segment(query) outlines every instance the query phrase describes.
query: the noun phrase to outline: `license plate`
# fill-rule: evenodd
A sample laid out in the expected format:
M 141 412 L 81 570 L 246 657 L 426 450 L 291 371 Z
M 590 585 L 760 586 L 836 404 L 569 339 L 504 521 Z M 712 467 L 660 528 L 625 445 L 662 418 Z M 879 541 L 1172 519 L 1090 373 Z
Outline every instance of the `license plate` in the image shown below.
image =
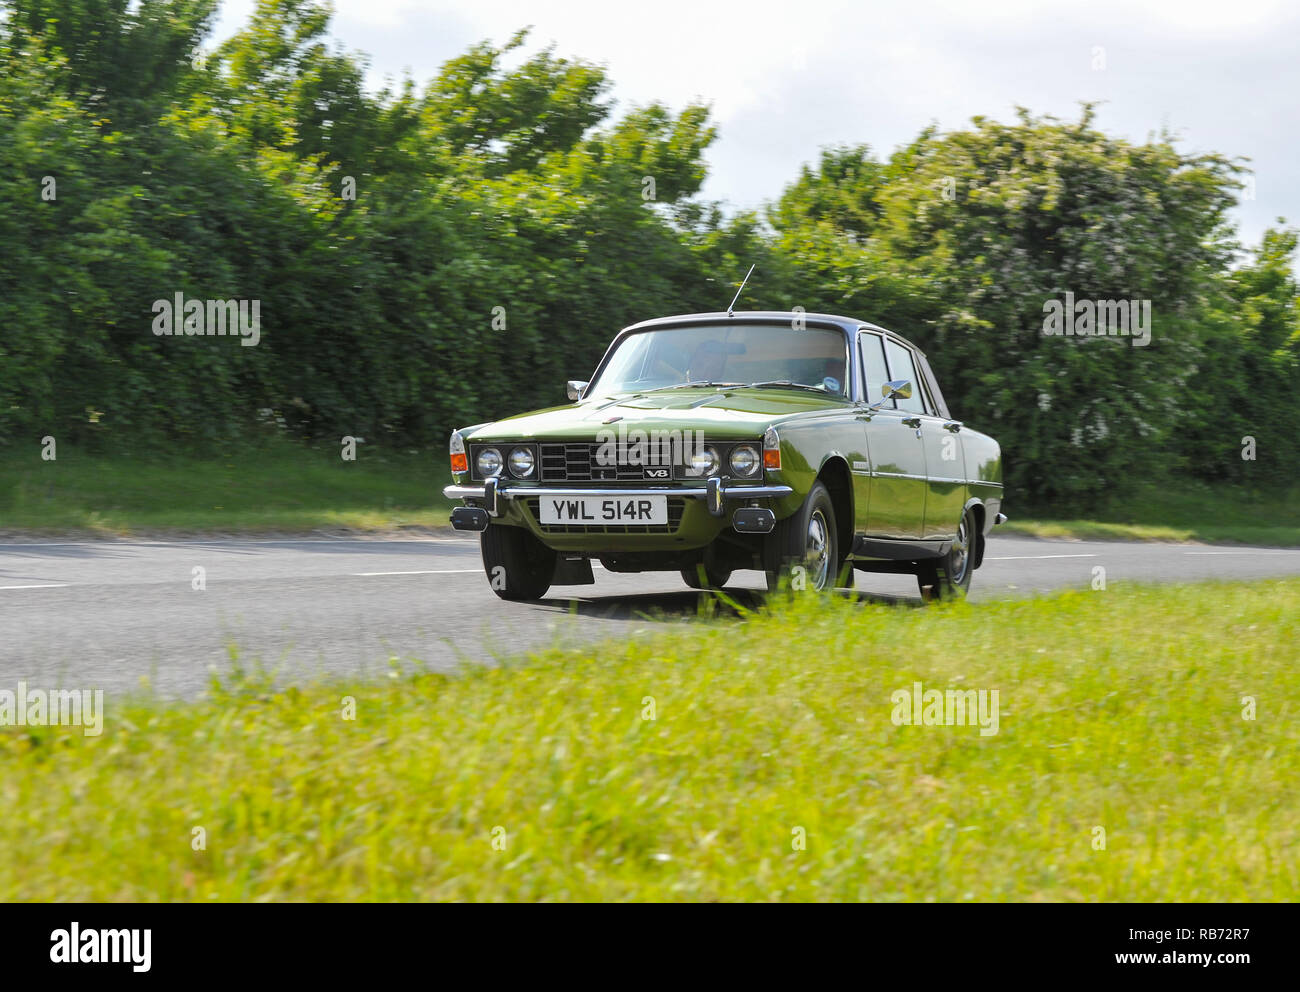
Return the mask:
M 598 526 L 605 525 L 667 525 L 667 496 L 579 498 L 566 498 L 545 496 L 540 499 L 540 518 L 542 524 L 564 524 Z

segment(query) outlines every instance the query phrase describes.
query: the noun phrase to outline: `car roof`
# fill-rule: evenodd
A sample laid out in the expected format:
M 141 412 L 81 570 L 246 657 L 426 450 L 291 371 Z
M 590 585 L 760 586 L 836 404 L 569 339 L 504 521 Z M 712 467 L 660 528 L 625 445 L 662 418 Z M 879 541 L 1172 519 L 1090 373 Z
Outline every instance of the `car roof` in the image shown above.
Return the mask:
M 901 334 L 867 321 L 838 315 L 797 311 L 737 311 L 730 315 L 724 311 L 675 315 L 641 321 L 624 327 L 619 333 L 620 337 L 629 332 L 651 328 L 704 322 L 713 323 L 737 322 L 742 323 L 754 323 L 778 321 L 784 323 L 800 319 L 806 322 L 823 326 L 836 326 L 850 334 L 862 329 L 869 329 L 907 344 L 917 351 L 922 350 Z

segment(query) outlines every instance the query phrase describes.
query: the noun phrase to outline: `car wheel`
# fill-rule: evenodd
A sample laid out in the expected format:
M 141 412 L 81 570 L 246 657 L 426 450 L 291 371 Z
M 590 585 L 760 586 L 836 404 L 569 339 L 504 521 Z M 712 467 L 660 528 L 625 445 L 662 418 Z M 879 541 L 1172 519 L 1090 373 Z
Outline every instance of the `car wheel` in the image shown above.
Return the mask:
M 500 598 L 511 601 L 540 599 L 550 587 L 556 566 L 556 552 L 543 544 L 528 531 L 520 527 L 491 524 L 481 535 L 481 550 L 484 569 L 493 590 Z
M 922 564 L 917 576 L 919 589 L 924 600 L 948 600 L 962 598 L 967 594 L 971 581 L 976 535 L 976 521 L 972 510 L 968 508 L 963 513 L 956 536 L 948 553 L 942 558 Z
M 693 589 L 719 589 L 723 587 L 733 574 L 730 569 L 721 569 L 716 566 L 699 563 L 681 569 L 680 574 L 687 585 Z M 705 580 L 701 583 L 701 571 Z
M 775 591 L 787 582 L 793 591 L 823 591 L 834 587 L 838 574 L 838 543 L 835 514 L 829 492 L 821 482 L 816 482 L 800 509 L 788 517 L 779 521 L 764 542 L 764 563 L 769 591 Z

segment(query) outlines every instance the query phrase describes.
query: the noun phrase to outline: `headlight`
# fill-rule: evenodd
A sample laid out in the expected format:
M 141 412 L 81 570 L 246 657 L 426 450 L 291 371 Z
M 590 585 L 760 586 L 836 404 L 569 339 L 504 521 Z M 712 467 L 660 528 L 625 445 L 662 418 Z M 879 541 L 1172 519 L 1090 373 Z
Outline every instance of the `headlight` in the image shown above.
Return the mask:
M 720 465 L 716 449 L 707 447 L 692 454 L 690 458 L 690 466 L 693 474 L 703 476 L 714 474 Z
M 760 459 L 758 451 L 754 445 L 744 444 L 734 447 L 730 454 L 729 461 L 732 472 L 736 475 L 742 477 L 749 477 L 756 473 L 760 465 Z
M 531 449 L 526 447 L 517 447 L 510 452 L 509 459 L 509 468 L 512 475 L 518 478 L 526 478 L 532 474 L 535 462 L 534 456 Z
M 477 455 L 476 462 L 477 471 L 481 477 L 486 478 L 499 475 L 502 465 L 502 460 L 499 450 L 490 447 L 481 450 Z

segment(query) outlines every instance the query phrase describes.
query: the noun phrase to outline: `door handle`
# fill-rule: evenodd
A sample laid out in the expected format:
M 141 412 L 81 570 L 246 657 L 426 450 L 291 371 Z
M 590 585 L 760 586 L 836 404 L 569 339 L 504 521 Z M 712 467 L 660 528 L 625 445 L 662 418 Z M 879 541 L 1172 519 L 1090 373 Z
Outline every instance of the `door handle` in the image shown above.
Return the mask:
M 943 425 L 946 430 L 954 433 L 958 432 L 962 429 L 963 425 L 960 421 L 948 421 Z
M 907 427 L 919 429 L 921 426 L 921 421 L 919 417 L 914 416 L 901 419 L 901 423 Z

